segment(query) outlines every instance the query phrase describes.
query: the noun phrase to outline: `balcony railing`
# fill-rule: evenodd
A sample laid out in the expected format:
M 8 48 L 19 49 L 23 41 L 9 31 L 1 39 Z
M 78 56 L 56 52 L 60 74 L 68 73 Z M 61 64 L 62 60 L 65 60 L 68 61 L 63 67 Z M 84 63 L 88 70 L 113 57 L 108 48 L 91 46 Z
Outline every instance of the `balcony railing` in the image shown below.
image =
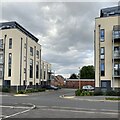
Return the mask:
M 120 51 L 114 51 L 114 59 L 120 59 Z
M 113 26 L 113 38 L 116 39 L 120 39 L 120 25 L 117 25 Z

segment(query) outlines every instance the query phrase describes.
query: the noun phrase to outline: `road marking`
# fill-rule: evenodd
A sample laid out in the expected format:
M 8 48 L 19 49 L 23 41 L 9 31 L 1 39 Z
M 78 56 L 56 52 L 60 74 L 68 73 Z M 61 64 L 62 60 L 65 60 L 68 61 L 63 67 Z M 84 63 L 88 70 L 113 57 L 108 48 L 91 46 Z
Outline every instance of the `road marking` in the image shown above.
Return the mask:
M 5 108 L 10 108 L 14 109 L 14 108 L 27 109 L 31 107 L 27 107 L 15 106 L 0 106 L 0 107 Z
M 3 116 L 2 120 L 3 119 L 9 118 L 20 114 L 22 114 L 28 112 L 36 107 L 35 106 L 34 104 L 32 107 L 26 107 L 24 108 L 29 108 L 29 109 L 19 112 L 6 116 Z M 10 106 L 13 107 L 15 106 Z M 10 107 L 9 105 L 8 107 Z M 21 108 L 23 108 L 22 106 Z
M 29 96 L 26 94 L 16 94 L 13 96 Z
M 114 110 L 102 109 L 94 109 L 82 108 L 68 107 L 54 106 L 36 106 L 37 108 L 46 109 L 53 109 L 57 110 L 55 109 L 64 110 L 71 110 L 75 111 L 73 110 L 78 111 L 92 111 L 105 112 L 114 113 L 112 112 L 117 113 L 118 113 L 118 110 Z
M 45 108 L 41 110 L 48 110 L 55 111 L 59 111 L 70 112 L 74 112 L 87 113 L 91 114 L 92 113 L 105 114 L 115 114 L 115 115 L 119 113 L 115 113 L 103 112 L 97 111 L 99 112 L 87 111 L 83 111 L 71 110 L 67 110 L 63 109 L 65 110 L 61 109 L 55 109 L 49 108 L 45 109 Z

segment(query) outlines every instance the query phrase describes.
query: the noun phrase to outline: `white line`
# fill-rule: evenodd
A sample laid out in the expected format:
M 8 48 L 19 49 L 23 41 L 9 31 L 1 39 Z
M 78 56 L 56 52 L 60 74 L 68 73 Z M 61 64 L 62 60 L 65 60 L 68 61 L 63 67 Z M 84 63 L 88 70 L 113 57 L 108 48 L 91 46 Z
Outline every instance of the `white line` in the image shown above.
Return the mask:
M 80 111 L 94 111 L 107 112 L 114 112 L 118 113 L 118 110 L 114 110 L 102 109 L 95 109 L 81 108 L 72 107 L 68 107 L 54 106 L 36 106 L 39 108 L 43 108 L 56 109 L 64 109 L 68 110 L 72 109 L 73 111 L 73 109 L 78 111 L 82 110 Z
M 35 108 L 35 105 L 32 106 L 32 107 L 27 110 L 21 111 L 23 112 L 18 112 L 14 114 L 9 115 L 4 117 L 3 119 L 9 118 L 15 116 L 29 111 Z
M 103 112 L 99 112 L 101 111 L 97 112 L 87 111 L 82 111 L 72 110 L 68 110 L 56 109 L 44 109 L 46 108 L 40 110 L 45 110 L 58 111 L 71 112 L 75 112 L 88 113 L 93 113 L 106 114 L 117 114 L 119 113 L 115 113 Z

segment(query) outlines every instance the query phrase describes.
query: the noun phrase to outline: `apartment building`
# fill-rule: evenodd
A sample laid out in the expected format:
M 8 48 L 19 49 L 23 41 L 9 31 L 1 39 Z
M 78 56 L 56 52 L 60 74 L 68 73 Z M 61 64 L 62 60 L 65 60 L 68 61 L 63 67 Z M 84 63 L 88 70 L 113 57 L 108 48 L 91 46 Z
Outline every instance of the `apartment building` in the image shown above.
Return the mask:
M 39 39 L 37 38 L 24 28 L 16 22 L 7 22 L 3 23 L 0 23 L 0 86 L 14 86 L 12 87 L 20 86 L 21 89 L 21 87 L 30 86 L 36 86 L 41 84 L 41 77 L 42 79 L 41 70 L 41 45 L 38 43 Z
M 120 16 L 120 6 L 116 6 L 114 7 L 113 7 L 101 9 L 100 13 L 100 17 L 98 17 L 95 19 L 95 23 L 94 44 L 94 48 L 95 54 L 94 52 L 95 71 L 95 87 L 99 89 L 100 88 L 105 90 L 116 89 L 120 89 L 120 22 L 119 24 Z
M 43 60 L 41 60 L 41 84 L 43 85 L 50 84 L 51 80 L 51 74 L 52 76 L 51 68 L 51 64 Z

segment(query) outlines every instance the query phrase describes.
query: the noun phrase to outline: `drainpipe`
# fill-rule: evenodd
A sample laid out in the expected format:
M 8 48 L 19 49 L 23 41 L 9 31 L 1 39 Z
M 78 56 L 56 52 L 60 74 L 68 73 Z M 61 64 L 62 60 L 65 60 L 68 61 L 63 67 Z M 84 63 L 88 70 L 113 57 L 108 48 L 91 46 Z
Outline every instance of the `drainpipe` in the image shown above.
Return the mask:
M 99 87 L 101 87 L 101 78 L 100 80 L 101 76 L 101 70 L 100 67 L 101 69 L 101 65 L 100 52 L 100 37 L 101 33 L 100 35 L 100 29 L 101 25 L 98 25 L 99 29 Z
M 3 52 L 3 76 L 2 87 L 4 87 L 4 80 L 5 68 L 5 50 L 6 40 L 7 34 L 6 36 L 5 34 L 4 39 Z

